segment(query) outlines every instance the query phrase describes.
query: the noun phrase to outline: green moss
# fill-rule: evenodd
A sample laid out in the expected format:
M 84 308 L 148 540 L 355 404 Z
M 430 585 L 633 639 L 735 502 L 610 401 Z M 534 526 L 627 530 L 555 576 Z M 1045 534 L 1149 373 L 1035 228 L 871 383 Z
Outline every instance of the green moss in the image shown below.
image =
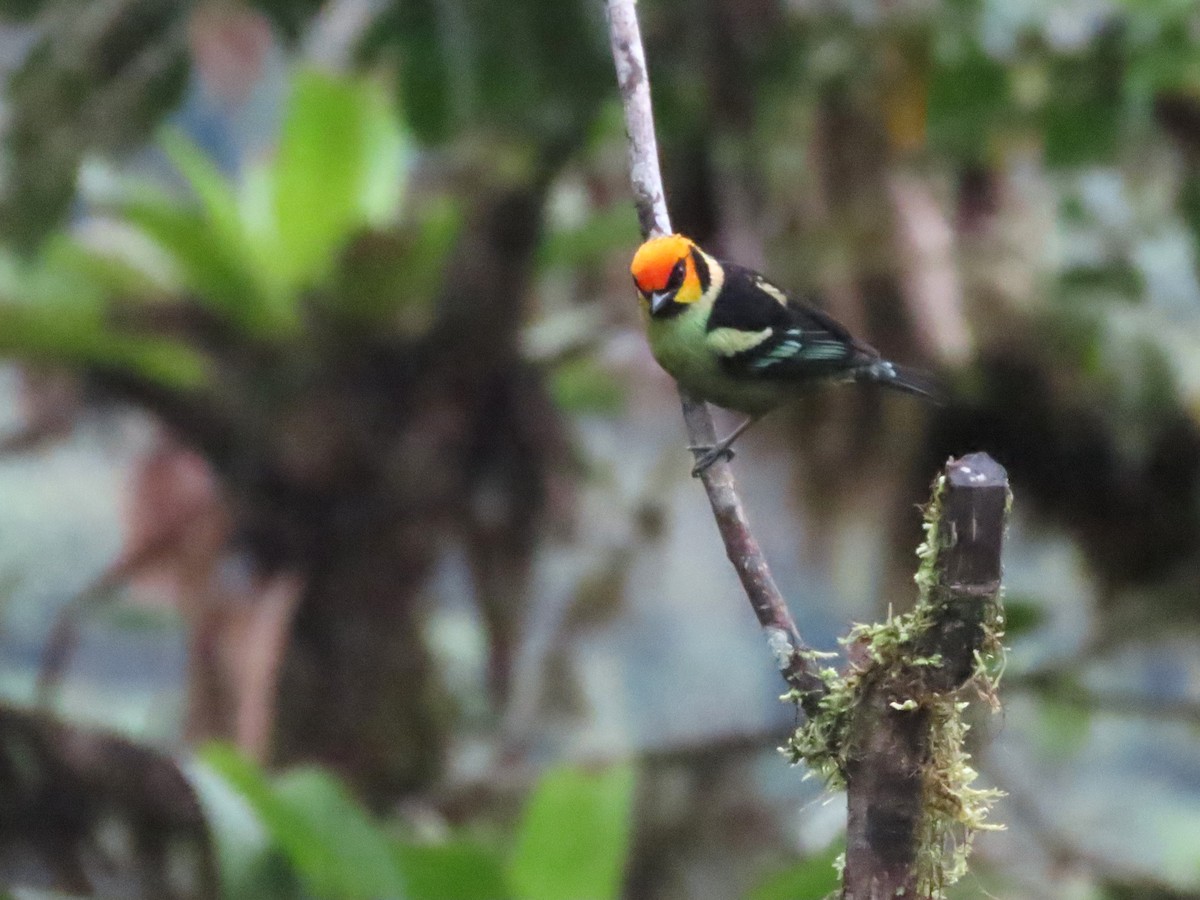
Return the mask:
M 925 771 L 922 806 L 924 814 L 918 833 L 917 876 L 919 896 L 938 898 L 965 873 L 973 836 L 979 831 L 1003 828 L 986 820 L 1000 790 L 974 787 L 977 776 L 964 745 L 969 726 L 962 717 L 969 703 L 959 698 L 965 690 L 944 695 L 924 689 L 920 670 L 942 664 L 939 656 L 915 656 L 912 650 L 918 638 L 930 627 L 940 601 L 937 564 L 940 548 L 938 527 L 946 479 L 941 475 L 933 484 L 931 500 L 924 512 L 926 539 L 916 551 L 920 562 L 915 578 L 919 593 L 914 609 L 902 615 L 890 614 L 883 623 L 856 625 L 842 641 L 860 662 L 850 665 L 844 674 L 828 667 L 820 672 L 828 689 L 817 714 L 807 719 L 791 737 L 782 752 L 795 764 L 804 763 L 811 774 L 819 774 L 832 789 L 844 789 L 847 760 L 858 703 L 882 680 L 896 699 L 889 704 L 896 711 L 926 710 L 929 723 L 929 761 Z M 985 612 L 985 638 L 968 685 L 995 708 L 995 690 L 1003 662 L 1003 615 L 998 598 Z M 796 703 L 795 691 L 783 698 Z

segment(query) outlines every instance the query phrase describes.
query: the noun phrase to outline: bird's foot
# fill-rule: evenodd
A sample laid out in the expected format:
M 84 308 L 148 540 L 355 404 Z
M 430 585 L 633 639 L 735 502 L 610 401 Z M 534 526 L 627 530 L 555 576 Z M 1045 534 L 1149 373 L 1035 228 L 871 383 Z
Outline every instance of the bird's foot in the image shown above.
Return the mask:
M 699 477 L 719 459 L 724 458 L 728 461 L 734 458 L 735 452 L 727 443 L 723 442 L 713 446 L 702 445 L 698 446 L 690 446 L 686 448 L 695 454 L 695 462 L 691 472 L 692 477 Z

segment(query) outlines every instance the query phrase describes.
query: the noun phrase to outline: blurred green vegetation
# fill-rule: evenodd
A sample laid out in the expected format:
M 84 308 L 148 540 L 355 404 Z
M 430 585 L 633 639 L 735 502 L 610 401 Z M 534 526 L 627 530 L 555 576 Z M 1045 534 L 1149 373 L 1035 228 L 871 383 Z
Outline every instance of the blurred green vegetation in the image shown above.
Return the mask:
M 621 896 L 821 897 L 833 888 L 835 848 L 796 829 L 731 754 L 709 748 L 665 765 L 547 766 L 537 736 L 497 736 L 525 702 L 512 688 L 521 648 L 543 640 L 544 560 L 567 544 L 595 563 L 573 584 L 567 635 L 628 610 L 640 554 L 693 553 L 684 566 L 652 557 L 656 570 L 689 573 L 717 551 L 671 518 L 684 454 L 646 463 L 656 387 L 634 353 L 626 261 L 638 237 L 626 186 L 623 137 L 600 5 L 579 0 L 250 3 L 31 0 L 4 4 L 0 278 L 0 354 L 33 372 L 66 371 L 87 410 L 134 406 L 209 466 L 229 522 L 221 574 L 245 570 L 252 596 L 282 572 L 303 583 L 285 636 L 267 771 L 222 744 L 203 751 L 189 770 L 213 829 L 228 897 L 595 898 Z M 1200 18 L 1185 0 L 758 3 L 648 0 L 640 3 L 670 203 L 677 227 L 715 248 L 767 266 L 784 285 L 825 289 L 829 308 L 890 354 L 943 372 L 952 392 L 945 409 L 903 416 L 870 397 L 817 398 L 779 428 L 754 496 L 789 498 L 769 524 L 805 630 L 908 602 L 916 521 L 911 507 L 948 454 L 984 448 L 1008 467 L 1019 498 L 1018 557 L 1007 611 L 1014 658 L 1003 689 L 1018 698 L 995 771 L 1011 779 L 1013 842 L 982 845 L 977 890 L 1003 897 L 1197 896 L 1194 797 L 1195 649 L 1200 573 Z M 462 691 L 429 636 L 428 586 L 457 565 L 480 626 L 486 683 Z M 1094 795 L 1137 795 L 1152 819 L 1152 787 L 1185 805 L 1172 841 L 1144 838 L 1111 855 L 1100 823 L 1116 818 Z M 457 810 L 439 795 L 475 740 L 542 773 Z M 547 656 L 546 720 L 588 718 L 568 639 Z M 1106 786 L 1057 817 L 1037 805 L 1072 776 Z M 851 611 L 813 593 L 876 583 Z M 186 721 L 189 737 L 234 739 L 233 725 Z M 1147 759 L 1160 767 L 1133 792 L 1119 773 Z M 602 459 L 606 445 L 623 446 L 636 464 Z M 793 546 L 792 511 L 803 521 L 804 549 Z M 1066 887 L 1031 883 L 1063 870 Z M 618 508 L 589 533 L 589 516 Z M 180 613 L 194 634 L 204 617 Z
M 375 820 L 331 774 L 314 768 L 291 770 L 271 777 L 227 746 L 207 747 L 192 766 L 191 775 L 211 823 L 221 865 L 224 894 L 230 900 L 258 898 L 363 898 L 402 897 L 417 900 L 503 900 L 578 900 L 618 897 L 629 844 L 635 773 L 627 764 L 591 769 L 558 768 L 546 771 L 532 789 L 516 826 L 506 836 L 480 829 L 421 836 L 419 826 L 408 829 Z

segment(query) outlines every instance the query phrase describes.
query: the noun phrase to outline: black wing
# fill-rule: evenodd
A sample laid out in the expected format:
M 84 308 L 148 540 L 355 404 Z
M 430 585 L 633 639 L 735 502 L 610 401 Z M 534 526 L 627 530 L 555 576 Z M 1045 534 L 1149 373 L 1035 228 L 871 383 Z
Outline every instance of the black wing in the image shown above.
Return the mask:
M 733 375 L 752 378 L 793 379 L 830 376 L 878 360 L 878 352 L 852 336 L 846 328 L 816 307 L 797 301 L 755 272 L 732 264 L 723 264 L 725 273 L 723 289 L 714 304 L 708 324 L 709 345 L 721 356 L 726 371 Z

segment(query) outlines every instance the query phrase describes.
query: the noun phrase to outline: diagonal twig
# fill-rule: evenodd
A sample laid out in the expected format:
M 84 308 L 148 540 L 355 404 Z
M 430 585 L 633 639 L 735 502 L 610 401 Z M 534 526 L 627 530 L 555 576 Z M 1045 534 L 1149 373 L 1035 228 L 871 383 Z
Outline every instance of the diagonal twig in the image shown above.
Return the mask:
M 751 530 L 729 464 L 721 459 L 701 475 L 724 546 L 788 684 L 798 692 L 803 709 L 812 715 L 827 688 L 815 669 L 811 652 L 805 644 L 775 582 L 758 543 Z M 659 163 L 645 56 L 636 14 L 635 0 L 607 0 L 606 5 L 611 43 L 627 128 L 631 185 L 643 237 L 671 233 Z M 681 391 L 682 410 L 690 444 L 709 447 L 717 441 L 713 421 L 705 403 Z

